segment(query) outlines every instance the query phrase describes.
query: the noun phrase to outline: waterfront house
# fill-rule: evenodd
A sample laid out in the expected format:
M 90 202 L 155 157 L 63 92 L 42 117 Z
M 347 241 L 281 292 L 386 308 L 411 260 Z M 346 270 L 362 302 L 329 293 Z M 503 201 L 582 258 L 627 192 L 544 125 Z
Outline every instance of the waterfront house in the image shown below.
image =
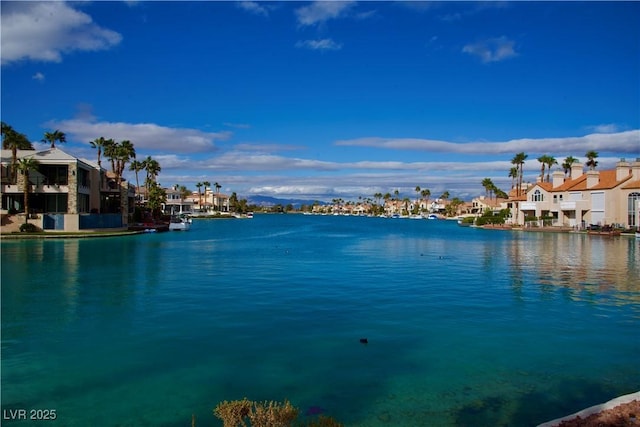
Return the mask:
M 178 185 L 170 188 L 165 189 L 166 193 L 166 201 L 162 205 L 162 212 L 168 215 L 189 214 L 193 214 L 194 199 L 190 196 L 183 199 L 182 194 L 179 190 Z
M 219 212 L 230 212 L 230 196 L 218 192 L 214 192 L 212 189 L 206 188 L 204 192 L 198 194 L 198 192 L 193 192 L 191 196 L 185 199 L 185 202 L 191 204 L 191 210 L 198 212 L 210 212 L 214 211 Z
M 50 148 L 42 151 L 30 150 L 18 150 L 17 159 L 32 158 L 38 162 L 37 170 L 29 172 L 29 222 L 46 231 L 74 231 L 109 228 L 125 228 L 128 223 L 129 207 L 133 207 L 134 189 L 123 179 L 119 186 L 115 175 L 100 168 L 93 162 L 75 157 L 58 148 Z M 2 214 L 22 213 L 20 221 L 24 222 L 24 175 L 18 172 L 14 180 L 6 173 L 12 160 L 11 150 L 2 150 L 1 158 L 2 172 L 1 190 L 2 191 Z
M 546 218 L 544 225 L 565 226 L 582 229 L 592 225 L 616 225 L 626 228 L 637 227 L 637 211 L 640 198 L 640 158 L 632 162 L 621 159 L 612 170 L 593 170 L 583 171 L 583 165 L 579 163 L 572 165 L 570 177 L 566 177 L 562 171 L 557 171 L 552 174 L 551 182 L 538 182 L 526 191 L 526 200 L 519 202 L 518 223 L 523 225 L 526 219 L 536 219 L 538 225 L 540 220 Z

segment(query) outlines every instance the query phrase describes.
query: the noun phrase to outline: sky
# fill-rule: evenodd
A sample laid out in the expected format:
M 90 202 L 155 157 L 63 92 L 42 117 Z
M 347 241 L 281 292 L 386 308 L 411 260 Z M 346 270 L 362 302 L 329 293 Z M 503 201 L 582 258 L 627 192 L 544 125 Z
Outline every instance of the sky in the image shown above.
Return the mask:
M 196 182 L 219 182 L 223 192 L 249 198 L 255 195 L 328 201 L 338 198 L 350 200 L 398 190 L 401 196 L 414 198 L 416 185 L 429 190 L 434 197 L 446 192 L 467 201 L 486 192 L 480 183 L 487 177 L 506 192 L 511 188 L 511 160 L 518 151 L 527 153 L 523 180 L 534 182 L 541 169 L 537 158 L 546 153 L 561 161 L 570 155 L 584 162 L 587 150 L 598 151 L 599 169 L 613 168 L 620 158 L 640 159 L 640 2 L 333 2 L 228 2 L 222 1 L 174 2 L 4 2 L 1 6 L 1 119 L 34 142 L 36 149 L 48 148 L 41 141 L 45 132 L 59 130 L 67 134 L 67 142 L 58 146 L 72 155 L 95 161 L 98 153 L 88 142 L 100 137 L 133 141 L 139 160 L 151 155 L 163 167 L 158 179 L 163 186 L 184 185 L 196 191 Z

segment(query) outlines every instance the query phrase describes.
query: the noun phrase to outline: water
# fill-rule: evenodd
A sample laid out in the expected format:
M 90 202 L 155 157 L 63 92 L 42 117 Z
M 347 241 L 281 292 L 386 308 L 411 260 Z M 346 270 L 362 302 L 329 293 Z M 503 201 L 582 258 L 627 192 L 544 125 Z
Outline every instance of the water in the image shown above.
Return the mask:
M 57 418 L 48 425 L 77 426 L 188 426 L 194 413 L 197 426 L 222 425 L 211 413 L 217 402 L 246 397 L 253 400 L 290 400 L 303 411 L 315 406 L 349 426 L 530 426 L 640 389 L 640 245 L 635 239 L 590 237 L 585 235 L 488 231 L 459 227 L 453 222 L 347 217 L 287 215 L 258 215 L 252 220 L 195 220 L 191 231 L 95 239 L 2 242 L 2 393 L 3 425 L 23 425 L 6 419 L 8 409 L 55 409 Z

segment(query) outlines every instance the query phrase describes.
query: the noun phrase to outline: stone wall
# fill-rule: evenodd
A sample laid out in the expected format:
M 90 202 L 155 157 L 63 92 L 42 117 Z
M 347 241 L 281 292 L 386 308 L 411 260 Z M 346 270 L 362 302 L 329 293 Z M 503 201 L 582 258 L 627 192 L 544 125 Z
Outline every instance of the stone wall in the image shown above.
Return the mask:
M 78 170 L 77 163 L 69 164 L 68 171 L 68 198 L 67 213 L 72 214 L 78 214 Z

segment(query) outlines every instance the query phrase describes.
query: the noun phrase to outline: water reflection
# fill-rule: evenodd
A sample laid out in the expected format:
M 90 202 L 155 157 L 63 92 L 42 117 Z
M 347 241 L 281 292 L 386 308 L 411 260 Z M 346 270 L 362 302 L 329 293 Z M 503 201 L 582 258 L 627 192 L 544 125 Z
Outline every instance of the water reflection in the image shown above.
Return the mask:
M 514 279 L 515 292 L 521 293 L 520 285 L 524 276 L 529 276 L 544 289 L 551 290 L 558 287 L 565 287 L 575 291 L 570 296 L 575 299 L 581 299 L 586 295 L 595 293 L 613 295 L 615 304 L 640 302 L 640 250 L 638 242 L 633 239 L 623 238 L 607 238 L 577 234 L 527 234 L 523 238 L 511 240 L 509 252 L 509 266 Z

